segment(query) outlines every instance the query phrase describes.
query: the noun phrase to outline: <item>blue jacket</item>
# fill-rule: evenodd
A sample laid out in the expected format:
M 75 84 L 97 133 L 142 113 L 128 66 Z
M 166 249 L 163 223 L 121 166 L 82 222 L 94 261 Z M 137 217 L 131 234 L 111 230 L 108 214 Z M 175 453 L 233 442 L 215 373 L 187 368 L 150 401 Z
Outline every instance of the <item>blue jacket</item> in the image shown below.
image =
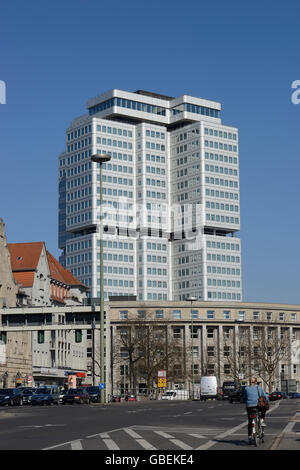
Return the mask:
M 264 392 L 260 386 L 252 385 L 254 386 L 249 386 L 245 387 L 243 394 L 245 399 L 246 407 L 252 407 L 257 406 L 257 405 L 260 393 L 260 396 L 263 396 L 269 401 L 268 395 Z M 258 388 L 259 390 L 259 395 L 258 392 Z

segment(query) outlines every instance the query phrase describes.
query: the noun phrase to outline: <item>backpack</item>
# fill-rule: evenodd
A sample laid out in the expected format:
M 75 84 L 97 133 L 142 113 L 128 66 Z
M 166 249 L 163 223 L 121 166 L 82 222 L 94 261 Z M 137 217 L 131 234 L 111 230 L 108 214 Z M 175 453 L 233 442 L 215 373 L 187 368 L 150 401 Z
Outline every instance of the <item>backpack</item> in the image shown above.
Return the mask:
M 269 408 L 269 403 L 268 401 L 264 396 L 260 395 L 258 385 L 257 387 L 258 395 L 259 397 L 257 407 L 261 410 L 267 411 Z

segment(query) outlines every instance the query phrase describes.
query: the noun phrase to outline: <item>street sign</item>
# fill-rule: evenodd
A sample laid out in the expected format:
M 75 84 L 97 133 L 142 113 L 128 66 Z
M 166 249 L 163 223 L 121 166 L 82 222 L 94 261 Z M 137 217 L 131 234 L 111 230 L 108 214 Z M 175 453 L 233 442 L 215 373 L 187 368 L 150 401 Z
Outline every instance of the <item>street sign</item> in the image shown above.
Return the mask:
M 105 387 L 105 383 L 100 383 L 99 385 L 99 389 L 104 389 Z
M 166 377 L 159 377 L 158 380 L 158 387 L 161 388 L 166 388 L 167 386 L 167 382 Z

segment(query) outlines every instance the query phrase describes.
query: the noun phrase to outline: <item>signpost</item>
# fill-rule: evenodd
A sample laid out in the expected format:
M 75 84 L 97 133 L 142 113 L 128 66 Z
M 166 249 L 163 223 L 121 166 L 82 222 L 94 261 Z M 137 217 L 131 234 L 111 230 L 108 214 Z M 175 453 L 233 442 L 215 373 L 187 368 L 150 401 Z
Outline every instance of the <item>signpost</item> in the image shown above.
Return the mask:
M 167 383 L 166 370 L 159 370 L 158 373 L 158 381 L 157 379 L 158 388 L 165 388 L 167 387 Z

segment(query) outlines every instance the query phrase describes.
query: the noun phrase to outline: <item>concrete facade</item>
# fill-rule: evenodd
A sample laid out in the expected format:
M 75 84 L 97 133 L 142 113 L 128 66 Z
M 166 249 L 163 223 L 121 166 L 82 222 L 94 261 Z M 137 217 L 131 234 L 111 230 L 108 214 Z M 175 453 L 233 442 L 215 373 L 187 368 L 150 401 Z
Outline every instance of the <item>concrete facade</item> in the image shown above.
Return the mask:
M 32 361 L 31 336 L 31 332 L 4 332 L 0 330 L 0 388 L 13 387 L 20 384 L 29 383 L 32 375 Z M 2 219 L 0 219 L 0 304 L 3 309 L 17 306 L 17 301 L 19 288 L 13 276 L 11 267 L 10 256 L 5 233 L 5 225 Z

